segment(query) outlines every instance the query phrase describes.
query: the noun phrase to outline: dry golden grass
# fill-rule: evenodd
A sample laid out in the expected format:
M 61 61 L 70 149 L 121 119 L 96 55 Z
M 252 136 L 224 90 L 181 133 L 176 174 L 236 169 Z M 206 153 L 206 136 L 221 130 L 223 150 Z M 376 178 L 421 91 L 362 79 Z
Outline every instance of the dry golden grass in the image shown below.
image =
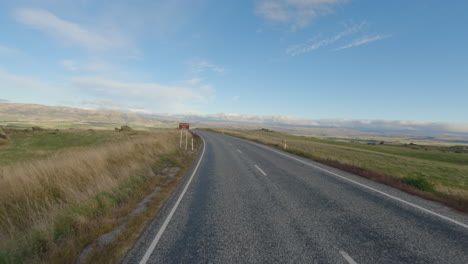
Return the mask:
M 144 186 L 144 180 L 149 169 L 157 169 L 165 159 L 179 155 L 178 134 L 175 130 L 159 130 L 151 132 L 145 132 L 140 135 L 123 140 L 105 144 L 95 147 L 89 146 L 82 148 L 62 149 L 54 154 L 42 159 L 12 163 L 0 167 L 0 262 L 23 262 L 29 259 L 39 259 L 51 249 L 70 238 L 74 234 L 73 227 L 94 218 L 91 216 L 113 207 L 102 203 L 118 204 L 124 202 L 128 195 L 139 191 L 131 188 Z

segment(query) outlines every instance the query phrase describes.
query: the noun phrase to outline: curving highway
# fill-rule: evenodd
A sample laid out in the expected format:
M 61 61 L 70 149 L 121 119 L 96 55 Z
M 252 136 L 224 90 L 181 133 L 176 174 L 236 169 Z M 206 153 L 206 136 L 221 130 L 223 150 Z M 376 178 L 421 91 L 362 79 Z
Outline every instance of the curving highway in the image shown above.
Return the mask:
M 204 131 L 195 131 L 204 139 L 204 148 L 179 188 L 169 199 L 158 215 L 145 230 L 127 254 L 122 263 L 376 263 L 468 263 L 468 216 L 436 203 L 413 196 L 387 186 L 284 152 L 251 142 L 220 134 Z

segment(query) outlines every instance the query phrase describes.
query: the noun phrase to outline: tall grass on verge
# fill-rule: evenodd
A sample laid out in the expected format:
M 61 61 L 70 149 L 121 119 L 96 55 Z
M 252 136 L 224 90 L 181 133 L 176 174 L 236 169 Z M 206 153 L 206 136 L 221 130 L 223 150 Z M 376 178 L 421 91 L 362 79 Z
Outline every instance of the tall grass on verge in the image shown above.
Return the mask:
M 0 263 L 2 255 L 11 262 L 22 261 L 21 257 L 6 257 L 7 253 L 12 256 L 40 255 L 73 233 L 68 229 L 74 226 L 66 223 L 63 212 L 76 208 L 81 205 L 96 201 L 93 205 L 97 210 L 104 205 L 99 203 L 106 200 L 98 197 L 111 194 L 123 186 L 122 184 L 130 183 L 135 175 L 143 174 L 153 165 L 165 155 L 176 153 L 178 149 L 178 140 L 177 133 L 171 129 L 148 133 L 144 136 L 97 146 L 78 149 L 63 150 L 42 160 L 35 160 L 9 164 L 0 168 Z M 77 218 L 72 221 L 86 221 L 86 219 Z

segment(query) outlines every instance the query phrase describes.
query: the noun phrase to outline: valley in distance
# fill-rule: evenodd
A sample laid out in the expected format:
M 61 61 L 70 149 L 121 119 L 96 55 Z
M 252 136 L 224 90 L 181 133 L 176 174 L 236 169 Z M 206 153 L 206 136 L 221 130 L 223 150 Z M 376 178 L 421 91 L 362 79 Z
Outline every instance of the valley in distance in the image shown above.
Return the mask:
M 145 130 L 165 128 L 175 128 L 179 122 L 188 121 L 192 127 L 237 129 L 254 130 L 264 128 L 271 130 L 295 135 L 310 136 L 325 139 L 344 141 L 352 141 L 366 143 L 379 143 L 383 141 L 388 144 L 407 144 L 412 143 L 424 145 L 453 146 L 468 146 L 468 134 L 452 134 L 442 135 L 405 133 L 364 131 L 346 128 L 320 127 L 280 124 L 269 122 L 264 123 L 256 122 L 231 122 L 214 118 L 209 121 L 201 121 L 194 116 L 176 116 L 179 118 L 172 118 L 166 115 L 152 116 L 113 111 L 99 110 L 88 110 L 77 108 L 31 104 L 9 103 L 0 103 L 0 126 L 19 128 L 29 128 L 33 126 L 39 126 L 50 129 L 113 129 L 122 125 L 128 125 L 135 129 Z

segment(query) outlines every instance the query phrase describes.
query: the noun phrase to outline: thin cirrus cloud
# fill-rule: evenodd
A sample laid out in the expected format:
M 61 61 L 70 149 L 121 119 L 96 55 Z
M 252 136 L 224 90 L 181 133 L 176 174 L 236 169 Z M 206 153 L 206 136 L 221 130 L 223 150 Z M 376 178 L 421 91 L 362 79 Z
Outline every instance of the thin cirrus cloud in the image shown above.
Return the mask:
M 391 37 L 390 35 L 379 35 L 381 34 L 373 36 L 368 36 L 361 38 L 355 40 L 350 43 L 335 49 L 337 51 L 350 48 L 359 46 L 373 42 L 385 39 Z
M 366 22 L 361 22 L 360 24 L 349 26 L 344 30 L 338 33 L 333 36 L 326 38 L 317 39 L 317 38 L 313 39 L 301 44 L 293 45 L 287 48 L 286 53 L 289 55 L 294 56 L 316 50 L 322 47 L 328 46 L 335 43 L 340 40 L 350 35 L 361 31 L 367 24 Z
M 102 50 L 113 47 L 124 46 L 127 44 L 123 39 L 110 36 L 76 23 L 71 22 L 58 17 L 52 13 L 44 9 L 28 8 L 20 8 L 15 11 L 15 17 L 18 22 L 44 32 L 68 44 L 80 46 L 90 50 Z
M 346 26 L 346 29 L 330 37 L 322 38 L 317 37 L 309 40 L 304 43 L 289 46 L 286 50 L 286 54 L 291 56 L 295 56 L 329 46 L 337 45 L 341 42 L 342 43 L 348 39 L 353 35 L 360 34 L 364 31 L 368 24 L 367 22 L 363 22 L 356 25 L 350 26 Z M 392 36 L 390 35 L 376 34 L 378 35 L 369 35 L 362 37 L 357 38 L 346 44 L 340 46 L 332 50 L 338 51 L 359 46 L 373 42 L 379 41 L 388 38 Z
M 306 27 L 316 18 L 320 16 L 332 13 L 336 5 L 347 2 L 349 0 L 261 0 L 256 7 L 256 13 L 261 16 L 270 21 L 291 24 L 293 30 Z
M 189 61 L 188 60 L 187 64 L 189 67 L 190 72 L 193 74 L 199 74 L 208 71 L 216 72 L 217 73 L 224 73 L 225 69 L 222 67 L 203 59 L 193 59 Z
M 83 72 L 91 74 L 95 74 L 119 76 L 126 70 L 120 68 L 118 65 L 107 62 L 101 59 L 79 60 L 66 59 L 59 62 L 59 66 L 60 65 L 65 69 L 72 72 Z

